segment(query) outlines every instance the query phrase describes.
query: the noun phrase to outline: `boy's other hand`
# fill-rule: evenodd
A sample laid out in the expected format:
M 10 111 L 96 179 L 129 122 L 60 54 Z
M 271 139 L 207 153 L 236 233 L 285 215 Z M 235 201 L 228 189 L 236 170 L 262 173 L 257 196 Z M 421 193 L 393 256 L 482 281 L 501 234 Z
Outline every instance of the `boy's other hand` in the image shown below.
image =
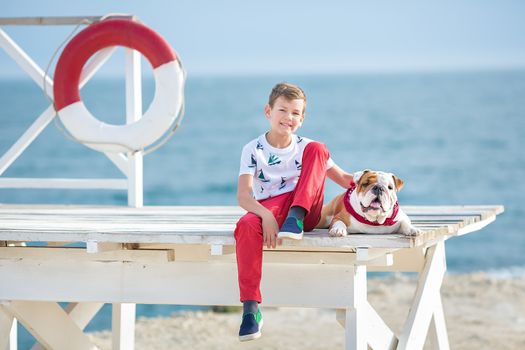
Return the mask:
M 279 227 L 277 221 L 273 215 L 269 215 L 262 218 L 263 239 L 263 243 L 269 248 L 276 248 L 277 242 L 277 235 L 279 231 Z

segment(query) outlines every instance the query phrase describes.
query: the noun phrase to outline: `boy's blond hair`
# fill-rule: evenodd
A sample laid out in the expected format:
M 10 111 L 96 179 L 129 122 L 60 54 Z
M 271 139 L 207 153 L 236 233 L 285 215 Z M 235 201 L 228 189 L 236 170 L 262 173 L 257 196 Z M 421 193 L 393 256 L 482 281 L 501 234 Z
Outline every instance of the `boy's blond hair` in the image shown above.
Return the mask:
M 268 103 L 271 108 L 273 108 L 275 102 L 278 98 L 282 96 L 288 100 L 300 99 L 304 101 L 303 115 L 306 108 L 306 100 L 307 102 L 306 96 L 304 92 L 301 88 L 296 85 L 284 82 L 276 84 L 270 94 Z

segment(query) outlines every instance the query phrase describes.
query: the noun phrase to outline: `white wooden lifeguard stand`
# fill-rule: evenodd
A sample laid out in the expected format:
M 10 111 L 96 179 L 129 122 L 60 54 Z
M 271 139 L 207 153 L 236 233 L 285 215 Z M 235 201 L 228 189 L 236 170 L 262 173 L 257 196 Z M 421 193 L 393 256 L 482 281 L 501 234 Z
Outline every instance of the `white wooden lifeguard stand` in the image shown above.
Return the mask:
M 14 320 L 18 319 L 42 345 L 34 346 L 61 350 L 97 348 L 82 331 L 104 303 L 113 303 L 113 349 L 134 349 L 134 303 L 201 305 L 239 305 L 233 232 L 236 221 L 244 213 L 239 207 L 190 207 L 182 206 L 142 207 L 142 159 L 140 154 L 109 156 L 125 176 L 128 180 L 12 179 L 0 178 L 1 187 L 60 188 L 113 188 L 128 189 L 129 207 L 98 206 L 0 205 L 0 349 L 16 349 Z M 503 210 L 503 206 L 402 206 L 412 221 L 424 233 L 416 237 L 406 237 L 401 235 L 355 234 L 337 238 L 329 237 L 326 230 L 316 230 L 299 241 L 286 241 L 276 250 L 265 250 L 262 289 L 265 306 L 285 306 L 331 308 L 337 310 L 337 318 L 345 330 L 345 349 L 423 349 L 428 333 L 435 349 L 449 349 L 440 289 L 446 269 L 445 240 L 479 230 L 493 221 Z M 408 316 L 401 330 L 393 331 L 367 301 L 367 271 L 411 271 L 420 274 Z M 127 52 L 127 120 L 135 120 L 141 113 L 139 57 L 133 52 Z M 51 105 L 0 160 L 0 175 L 55 116 Z M 41 87 L 44 72 L 0 29 L 0 44 Z M 0 19 L 0 25 L 17 24 L 77 24 L 79 19 L 48 18 L 44 19 Z M 105 49 L 85 69 L 81 80 L 84 84 L 111 53 L 113 49 Z M 64 245 L 71 242 L 86 242 L 86 249 Z M 47 246 L 23 245 L 32 242 L 48 242 Z M 135 244 L 134 249 L 121 250 L 123 244 Z M 64 310 L 57 301 L 71 302 Z M 49 92 L 52 81 L 46 77 Z
M 56 112 L 53 105 L 49 105 L 26 131 L 0 159 L 0 188 L 64 189 L 126 190 L 128 195 L 128 206 L 135 208 L 143 207 L 143 155 L 140 151 L 126 154 L 108 152 L 104 154 L 114 163 L 125 177 L 121 179 L 20 178 L 7 178 L 1 176 L 9 167 L 56 117 Z M 54 26 L 61 25 L 70 26 L 87 25 L 101 20 L 103 16 L 90 16 L 86 17 L 37 17 L 15 18 L 0 18 L 0 47 L 12 58 L 47 95 L 53 101 L 53 81 L 35 61 L 3 30 L 1 26 Z M 126 123 L 130 123 L 142 118 L 142 100 L 141 55 L 137 51 L 125 48 Z M 134 334 L 135 304 L 128 304 L 115 303 L 113 307 L 113 328 L 116 334 Z M 80 87 L 85 85 L 112 55 L 117 47 L 111 47 L 102 50 L 87 64 L 82 73 Z M 87 245 L 87 250 L 93 253 L 120 248 L 121 244 L 115 243 L 101 243 L 90 241 Z M 115 348 L 130 348 L 123 338 L 117 335 L 114 339 Z M 134 19 L 132 15 L 118 15 L 111 17 Z M 16 328 L 13 324 L 11 339 L 16 339 Z M 94 315 L 99 308 L 98 306 L 93 309 Z M 11 350 L 16 342 L 12 341 Z M 128 335 L 128 342 L 133 339 Z M 0 332 L 0 338 L 4 335 Z

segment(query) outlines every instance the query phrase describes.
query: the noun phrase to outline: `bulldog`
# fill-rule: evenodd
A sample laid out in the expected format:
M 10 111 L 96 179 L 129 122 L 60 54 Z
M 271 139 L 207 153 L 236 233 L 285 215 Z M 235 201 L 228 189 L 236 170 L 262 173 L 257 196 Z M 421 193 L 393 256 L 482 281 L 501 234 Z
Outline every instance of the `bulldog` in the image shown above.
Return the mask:
M 344 236 L 348 233 L 397 233 L 412 236 L 418 235 L 422 232 L 413 226 L 409 218 L 399 207 L 397 199 L 397 193 L 403 186 L 403 181 L 393 174 L 378 171 L 364 170 L 354 174 L 354 184 L 344 193 L 336 197 L 323 207 L 318 228 L 328 228 L 330 236 Z

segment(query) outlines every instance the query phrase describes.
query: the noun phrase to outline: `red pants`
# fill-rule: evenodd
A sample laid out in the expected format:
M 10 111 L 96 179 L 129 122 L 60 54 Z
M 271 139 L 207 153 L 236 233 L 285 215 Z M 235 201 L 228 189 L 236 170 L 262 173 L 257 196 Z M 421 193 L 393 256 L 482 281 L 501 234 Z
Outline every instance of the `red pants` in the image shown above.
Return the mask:
M 299 180 L 294 191 L 265 199 L 259 202 L 272 212 L 280 228 L 286 218 L 290 207 L 295 206 L 300 206 L 306 209 L 307 213 L 304 219 L 304 231 L 312 231 L 319 222 L 323 203 L 324 184 L 326 177 L 326 163 L 329 157 L 328 149 L 323 144 L 316 142 L 311 142 L 305 148 L 302 159 L 302 167 Z M 260 288 L 260 284 L 262 272 L 263 238 L 262 231 L 262 218 L 248 211 L 237 223 L 234 234 L 236 241 L 236 250 L 240 296 L 241 301 L 252 300 L 262 303 Z

